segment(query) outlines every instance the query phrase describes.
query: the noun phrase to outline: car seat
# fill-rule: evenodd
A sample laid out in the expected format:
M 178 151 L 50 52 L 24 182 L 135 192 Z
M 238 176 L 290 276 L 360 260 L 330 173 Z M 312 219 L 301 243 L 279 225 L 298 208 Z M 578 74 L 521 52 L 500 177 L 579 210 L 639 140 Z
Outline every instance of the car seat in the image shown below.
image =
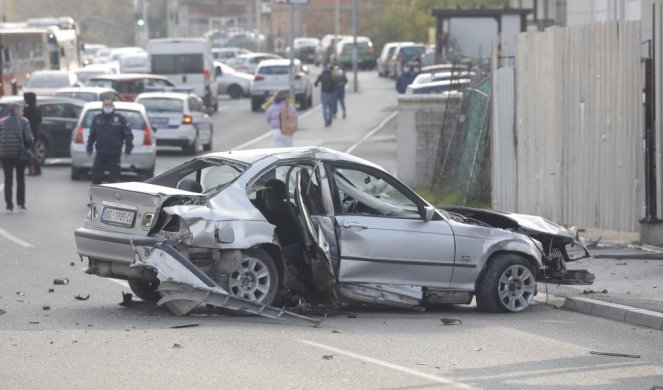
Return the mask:
M 177 189 L 185 190 L 186 191 L 198 193 L 202 193 L 203 191 L 201 184 L 197 181 L 193 179 L 187 178 L 183 178 L 185 179 L 180 180 L 177 185 Z
M 276 226 L 276 232 L 283 246 L 295 243 L 301 241 L 297 223 L 295 218 L 286 199 L 286 190 L 285 185 L 281 180 L 275 179 L 269 179 L 265 184 L 266 189 L 262 192 L 265 206 L 265 216 L 269 222 Z

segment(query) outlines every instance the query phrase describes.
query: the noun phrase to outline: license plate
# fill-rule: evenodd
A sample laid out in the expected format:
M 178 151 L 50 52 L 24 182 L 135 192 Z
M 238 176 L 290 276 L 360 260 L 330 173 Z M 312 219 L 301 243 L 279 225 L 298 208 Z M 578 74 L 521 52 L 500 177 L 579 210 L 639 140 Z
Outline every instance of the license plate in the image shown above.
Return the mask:
M 135 211 L 124 210 L 116 208 L 110 207 L 104 207 L 101 217 L 101 222 L 111 225 L 115 226 L 124 227 L 132 227 L 134 223 L 135 215 Z
M 150 122 L 153 126 L 160 128 L 163 127 L 167 127 L 169 122 L 167 118 L 152 118 L 151 117 Z

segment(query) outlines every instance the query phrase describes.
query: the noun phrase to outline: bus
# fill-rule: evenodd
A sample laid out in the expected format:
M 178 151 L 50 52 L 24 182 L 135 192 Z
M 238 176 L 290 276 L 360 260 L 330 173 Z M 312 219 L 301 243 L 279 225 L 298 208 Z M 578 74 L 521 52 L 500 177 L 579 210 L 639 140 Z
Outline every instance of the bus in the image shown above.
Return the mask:
M 55 25 L 19 23 L 1 23 L 0 28 L 0 96 L 17 94 L 19 88 L 24 85 L 32 72 L 40 70 L 74 70 L 80 65 L 79 39 L 77 30 L 66 25 Z

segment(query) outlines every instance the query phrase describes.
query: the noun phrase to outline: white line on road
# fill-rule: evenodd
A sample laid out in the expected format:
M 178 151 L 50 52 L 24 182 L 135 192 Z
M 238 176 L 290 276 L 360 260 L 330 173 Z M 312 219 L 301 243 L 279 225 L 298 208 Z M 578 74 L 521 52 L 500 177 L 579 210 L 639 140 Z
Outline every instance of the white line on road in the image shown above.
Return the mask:
M 235 150 L 241 150 L 246 148 L 251 145 L 261 141 L 273 135 L 271 130 L 266 133 L 251 140 L 233 148 L 230 149 Z M 299 119 L 303 119 L 321 107 L 322 106 L 318 105 L 310 109 L 305 113 L 299 116 Z
M 395 111 L 387 117 L 375 128 L 365 135 L 358 141 L 345 150 L 345 153 L 350 154 L 361 144 L 381 130 L 386 124 L 398 114 L 398 111 Z
M 19 238 L 15 236 L 3 229 L 0 229 L 0 235 L 1 235 L 19 245 L 26 248 L 30 248 L 34 247 L 34 245 Z
M 426 373 L 406 367 L 384 361 L 337 348 L 311 341 L 299 339 L 298 342 L 346 356 L 402 372 L 451 386 L 461 389 L 478 389 L 478 388 L 438 376 Z

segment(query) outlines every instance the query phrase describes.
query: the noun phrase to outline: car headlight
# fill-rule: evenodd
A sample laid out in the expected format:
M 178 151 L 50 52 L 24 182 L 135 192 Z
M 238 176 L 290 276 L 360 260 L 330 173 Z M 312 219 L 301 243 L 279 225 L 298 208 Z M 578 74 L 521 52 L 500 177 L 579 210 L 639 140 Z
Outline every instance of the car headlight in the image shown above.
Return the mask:
M 154 217 L 154 213 L 145 213 L 143 216 L 141 223 L 141 229 L 144 230 L 149 230 L 152 224 Z

